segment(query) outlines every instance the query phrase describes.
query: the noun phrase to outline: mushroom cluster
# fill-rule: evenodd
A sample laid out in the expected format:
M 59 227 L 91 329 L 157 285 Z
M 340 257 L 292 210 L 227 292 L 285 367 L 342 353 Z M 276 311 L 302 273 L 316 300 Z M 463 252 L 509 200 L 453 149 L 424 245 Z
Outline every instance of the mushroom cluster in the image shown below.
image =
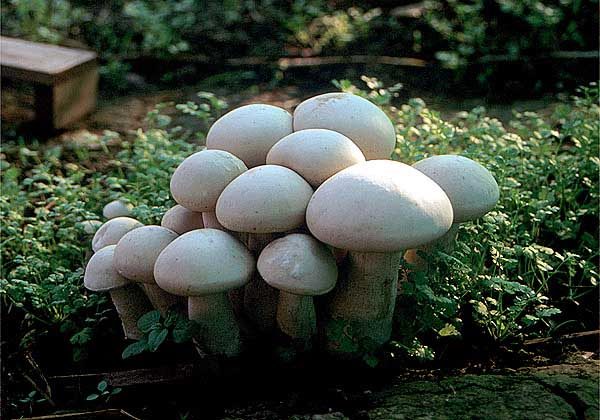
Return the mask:
M 169 307 L 183 311 L 199 325 L 197 341 L 209 355 L 238 356 L 249 337 L 279 332 L 306 346 L 317 342 L 330 353 L 344 353 L 336 333 L 340 322 L 354 340 L 378 347 L 390 340 L 401 258 L 416 260 L 416 250 L 454 241 L 457 224 L 472 220 L 488 212 L 498 200 L 498 187 L 492 175 L 478 163 L 461 156 L 433 156 L 412 166 L 389 159 L 397 141 L 393 125 L 384 112 L 367 100 L 349 93 L 328 93 L 302 101 L 293 114 L 272 105 L 255 104 L 239 107 L 217 120 L 207 134 L 206 148 L 189 156 L 173 171 L 169 190 L 177 204 L 165 213 L 160 226 L 144 226 L 130 216 L 131 206 L 118 201 L 107 204 L 104 215 L 112 218 L 98 229 L 92 241 L 93 254 L 85 271 L 85 286 L 92 291 L 109 291 L 121 318 L 126 337 L 139 338 L 135 320 L 152 307 L 164 313 Z

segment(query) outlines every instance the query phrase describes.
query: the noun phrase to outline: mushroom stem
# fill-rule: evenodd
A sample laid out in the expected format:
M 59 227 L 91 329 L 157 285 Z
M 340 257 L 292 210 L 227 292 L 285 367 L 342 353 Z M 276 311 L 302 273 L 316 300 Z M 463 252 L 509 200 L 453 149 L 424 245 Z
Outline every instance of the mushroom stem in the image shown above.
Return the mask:
M 349 251 L 347 260 L 346 277 L 339 280 L 341 284 L 335 289 L 329 305 L 329 317 L 325 324 L 326 344 L 327 349 L 332 352 L 339 352 L 340 337 L 335 336 L 339 330 L 339 325 L 334 325 L 342 321 L 344 328 L 361 347 L 361 351 L 365 350 L 364 346 L 377 347 L 385 343 L 390 339 L 392 328 L 392 320 L 397 293 L 399 263 L 403 252 L 385 253 L 377 253 L 357 252 Z
M 199 326 L 199 340 L 208 353 L 222 355 L 230 357 L 237 356 L 241 350 L 240 331 L 235 319 L 233 310 L 226 293 L 215 293 L 210 295 L 198 296 L 190 296 L 188 299 L 188 316 L 190 320 L 196 322 Z
M 132 283 L 109 291 L 110 295 L 114 305 L 121 320 L 124 333 L 126 338 L 136 340 L 141 338 L 143 334 L 139 330 L 137 326 L 138 319 L 143 315 L 153 310 L 152 306 L 146 295 L 135 283 Z
M 152 305 L 156 309 L 160 312 L 162 316 L 165 316 L 167 312 L 171 307 L 176 307 L 175 310 L 184 312 L 186 308 L 186 301 L 185 297 L 173 295 L 163 290 L 155 284 L 145 283 L 140 283 L 141 286 Z
M 438 240 L 417 248 L 407 250 L 404 256 L 404 260 L 408 263 L 412 265 L 415 271 L 425 271 L 427 268 L 427 261 L 417 254 L 418 251 L 422 251 L 429 254 L 435 250 L 439 250 L 448 253 L 452 252 L 455 246 L 459 227 L 459 223 L 453 223 L 448 232 L 438 239 Z
M 279 295 L 279 301 L 277 307 L 277 321 L 280 328 L 283 332 L 294 339 L 309 340 L 316 332 L 316 314 L 312 296 L 303 296 L 293 294 L 280 290 Z
M 257 271 L 249 282 L 244 288 L 243 295 L 244 300 L 243 305 L 244 311 L 256 326 L 260 332 L 264 332 L 273 331 L 276 327 L 276 322 L 278 295 L 278 290 L 267 284 Z M 240 233 L 238 237 L 241 241 L 256 258 L 268 244 L 279 236 L 271 233 L 262 234 L 254 233 Z
M 224 231 L 229 231 L 224 227 L 222 226 L 216 217 L 216 213 L 214 211 L 212 212 L 202 212 L 202 217 L 204 228 L 209 228 L 218 229 Z

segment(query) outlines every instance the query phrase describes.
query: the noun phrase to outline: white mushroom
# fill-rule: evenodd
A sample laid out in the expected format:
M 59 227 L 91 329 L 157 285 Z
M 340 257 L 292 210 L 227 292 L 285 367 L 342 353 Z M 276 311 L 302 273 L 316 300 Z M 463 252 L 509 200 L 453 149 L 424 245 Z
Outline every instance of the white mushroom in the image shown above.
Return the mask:
M 310 98 L 299 104 L 294 112 L 293 123 L 295 131 L 316 128 L 327 129 L 339 132 L 353 141 L 360 149 L 367 160 L 378 159 L 389 159 L 395 147 L 396 141 L 395 129 L 391 121 L 381 109 L 366 99 L 349 93 L 334 92 L 320 95 Z
M 224 188 L 232 181 L 247 170 L 246 165 L 238 158 L 229 152 L 221 150 L 203 150 L 188 157 L 176 169 L 170 181 L 170 188 L 173 198 L 181 205 L 191 211 L 198 212 L 214 212 L 217 201 Z
M 332 176 L 345 168 L 365 161 L 365 157 L 359 148 L 347 137 L 337 132 L 324 129 L 307 129 L 295 132 L 283 138 L 272 147 L 267 156 L 267 164 L 280 165 L 293 170 L 299 174 L 315 188 Z
M 309 184 L 298 174 L 287 168 L 275 165 L 264 165 L 248 170 L 230 183 L 223 191 L 217 202 L 216 215 L 219 222 L 228 230 L 247 233 L 246 237 L 242 237 L 242 241 L 256 257 L 269 242 L 276 238 L 276 234 L 286 232 L 302 226 L 305 221 L 305 210 L 313 191 Z M 257 274 L 244 290 L 244 306 L 245 312 L 261 331 L 268 331 L 274 328 L 276 323 L 276 313 L 277 291 L 266 284 Z
M 202 213 L 191 211 L 180 205 L 175 205 L 164 214 L 161 221 L 161 226 L 169 229 L 181 235 L 182 234 L 195 229 L 199 229 L 204 227 Z
M 86 267 L 84 277 L 84 284 L 86 288 L 92 291 L 101 292 L 108 291 L 121 320 L 125 337 L 131 339 L 139 339 L 142 335 L 137 326 L 137 322 L 140 317 L 146 313 L 152 310 L 152 306 L 142 291 L 136 284 L 121 276 L 114 267 L 113 262 L 115 245 L 110 245 L 101 249 L 92 256 Z
M 291 234 L 272 242 L 264 248 L 259 257 L 257 264 L 258 271 L 266 282 L 280 291 L 277 309 L 277 321 L 281 330 L 289 336 L 295 339 L 307 341 L 315 334 L 317 326 L 313 296 L 322 295 L 334 289 L 338 274 L 335 260 L 330 250 L 310 236 L 305 234 Z
M 151 225 L 141 227 L 133 230 L 124 235 L 118 242 L 114 251 L 114 266 L 122 276 L 134 282 L 140 283 L 154 307 L 164 316 L 169 309 L 175 307 L 180 310 L 185 308 L 185 301 L 179 297 L 166 292 L 157 286 L 154 277 L 154 264 L 159 255 L 166 246 L 178 237 L 175 232 L 164 227 Z
M 143 226 L 143 224 L 133 218 L 125 217 L 116 217 L 118 218 L 111 219 L 102 225 L 96 232 L 92 240 L 92 250 L 95 252 L 109 245 L 114 245 L 128 232 L 132 230 Z
M 362 342 L 367 341 L 375 345 L 381 345 L 390 339 L 397 287 L 399 263 L 403 250 L 435 240 L 445 234 L 451 226 L 453 216 L 450 201 L 441 188 L 429 178 L 410 166 L 395 161 L 377 160 L 354 165 L 340 172 L 323 183 L 315 192 L 308 206 L 306 216 L 308 228 L 315 237 L 326 244 L 348 250 L 346 279 L 342 279 L 333 294 L 330 304 L 331 323 L 342 322 L 348 324 L 355 338 Z M 328 349 L 333 352 L 340 351 L 336 347 L 335 337 L 330 336 L 331 328 L 326 326 L 326 338 Z
M 293 131 L 292 126 L 292 117 L 290 113 L 279 107 L 263 104 L 251 104 L 233 110 L 223 116 L 214 123 L 207 134 L 206 143 L 207 149 L 216 149 L 228 151 L 238 157 L 250 168 L 265 164 L 267 153 L 276 142 Z
M 420 248 L 408 250 L 404 257 L 406 261 L 414 265 L 419 269 L 424 269 L 426 264 L 417 254 L 417 251 L 431 252 L 434 248 L 447 252 L 451 252 L 455 243 L 459 224 L 477 219 L 491 210 L 496 204 L 499 198 L 499 188 L 492 174 L 484 167 L 471 159 L 457 155 L 440 155 L 430 157 L 415 163 L 413 167 L 428 176 L 442 188 L 449 198 L 453 208 L 454 216 L 453 225 L 446 235 L 434 242 Z
M 114 200 L 105 205 L 103 209 L 103 216 L 108 219 L 112 219 L 118 217 L 125 217 L 130 216 L 134 206 L 121 200 Z
M 199 338 L 209 353 L 230 356 L 238 355 L 241 350 L 240 332 L 230 303 L 226 291 L 241 287 L 249 281 L 255 269 L 255 260 L 242 243 L 226 232 L 214 229 L 200 229 L 186 233 L 169 244 L 157 258 L 154 269 L 154 276 L 158 285 L 163 289 L 173 294 L 188 297 L 188 309 L 189 319 L 196 322 L 200 328 Z

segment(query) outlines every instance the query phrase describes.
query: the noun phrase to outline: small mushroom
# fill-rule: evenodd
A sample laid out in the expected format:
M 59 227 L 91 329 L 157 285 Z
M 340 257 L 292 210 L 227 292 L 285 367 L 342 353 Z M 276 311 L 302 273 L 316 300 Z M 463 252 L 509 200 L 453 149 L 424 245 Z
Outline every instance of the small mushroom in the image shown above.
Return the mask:
M 449 198 L 453 208 L 454 216 L 453 224 L 448 233 L 434 242 L 419 248 L 408 250 L 404 257 L 406 261 L 414 265 L 418 269 L 425 269 L 426 263 L 417 255 L 417 251 L 431 252 L 435 248 L 448 253 L 453 250 L 456 239 L 459 224 L 477 219 L 491 210 L 496 204 L 499 198 L 499 188 L 492 174 L 484 167 L 471 159 L 457 155 L 440 155 L 430 157 L 415 163 L 413 167 L 428 176 L 442 188 Z
M 208 131 L 206 141 L 207 149 L 217 149 L 227 151 L 238 157 L 250 168 L 265 164 L 267 154 L 273 145 L 279 140 L 292 132 L 292 115 L 284 109 L 274 106 L 263 104 L 251 104 L 234 109 L 217 120 Z
M 114 200 L 105 205 L 103 209 L 103 216 L 108 219 L 113 219 L 117 217 L 125 217 L 130 216 L 134 206 L 121 200 Z
M 231 182 L 223 191 L 217 202 L 216 215 L 219 222 L 230 231 L 248 233 L 242 241 L 255 256 L 280 233 L 286 232 L 302 226 L 305 221 L 305 210 L 313 191 L 309 184 L 299 175 L 290 169 L 276 165 L 264 165 L 250 169 Z M 261 331 L 271 331 L 276 324 L 277 291 L 264 282 L 257 274 L 244 290 L 244 306 L 245 312 Z
M 403 250 L 435 240 L 445 234 L 451 226 L 453 214 L 449 199 L 440 187 L 429 178 L 408 165 L 389 160 L 375 160 L 351 166 L 325 181 L 315 192 L 307 208 L 306 219 L 309 230 L 318 240 L 335 247 L 349 250 L 346 263 L 347 271 L 332 295 L 329 308 L 331 318 L 327 320 L 325 341 L 331 352 L 341 352 L 332 333 L 337 322 L 342 322 L 350 327 L 351 334 L 360 342 L 368 342 L 375 346 L 380 345 L 389 340 L 392 328 L 392 317 L 396 299 L 399 264 Z
M 166 246 L 179 236 L 173 231 L 161 226 L 148 225 L 135 229 L 127 233 L 119 240 L 114 251 L 114 266 L 122 276 L 141 285 L 152 304 L 162 315 L 166 314 L 168 309 L 172 307 L 185 308 L 185 300 L 166 292 L 157 286 L 154 277 L 154 264 L 159 255 Z
M 95 252 L 109 245 L 116 245 L 119 240 L 128 232 L 132 230 L 143 226 L 142 223 L 132 218 L 126 217 L 118 217 L 109 220 L 100 227 L 96 232 L 92 240 L 92 250 Z
M 307 342 L 315 334 L 317 325 L 313 296 L 321 295 L 327 293 L 333 289 L 336 283 L 338 273 L 334 257 L 329 249 L 309 235 L 303 234 L 291 234 L 272 242 L 264 248 L 259 257 L 257 264 L 258 271 L 267 283 L 280 291 L 277 309 L 277 321 L 281 330 L 294 339 L 302 340 Z
M 163 216 L 161 222 L 161 226 L 169 229 L 180 235 L 187 232 L 196 229 L 204 228 L 202 213 L 191 211 L 180 205 L 175 205 L 168 210 Z
M 187 233 L 174 240 L 163 250 L 157 259 L 154 268 L 154 276 L 158 285 L 163 289 L 173 294 L 188 297 L 188 311 L 189 319 L 196 322 L 200 328 L 199 338 L 209 353 L 230 356 L 238 355 L 241 350 L 240 332 L 230 303 L 226 291 L 241 287 L 249 281 L 255 269 L 255 260 L 242 243 L 226 232 L 214 229 L 199 229 Z
M 81 225 L 85 234 L 91 235 L 96 233 L 96 232 L 100 227 L 103 223 L 101 221 L 95 220 L 86 220 L 81 222 Z
M 101 292 L 108 291 L 122 323 L 124 333 L 126 338 L 133 339 L 139 339 L 142 335 L 137 326 L 137 322 L 140 317 L 146 313 L 152 310 L 152 306 L 143 292 L 138 286 L 122 276 L 118 273 L 113 264 L 115 245 L 110 245 L 98 250 L 91 258 L 86 267 L 84 277 L 84 284 L 86 288 L 92 291 Z
M 225 187 L 238 176 L 248 170 L 246 166 L 239 158 L 228 152 L 221 150 L 203 150 L 188 157 L 176 169 L 170 181 L 170 188 L 173 198 L 181 205 L 191 211 L 198 212 L 214 212 L 217 200 Z
M 366 99 L 350 93 L 335 92 L 320 95 L 310 98 L 299 104 L 294 112 L 293 119 L 294 130 L 297 131 L 314 128 L 328 129 L 339 132 L 353 141 L 360 149 L 367 160 L 378 159 L 389 159 L 396 145 L 396 138 L 394 126 L 385 113 L 375 105 Z
M 295 132 L 283 138 L 272 147 L 267 156 L 267 164 L 281 165 L 295 171 L 316 188 L 326 180 L 345 168 L 365 161 L 365 157 L 361 151 L 349 138 L 337 132 L 324 129 L 308 129 Z

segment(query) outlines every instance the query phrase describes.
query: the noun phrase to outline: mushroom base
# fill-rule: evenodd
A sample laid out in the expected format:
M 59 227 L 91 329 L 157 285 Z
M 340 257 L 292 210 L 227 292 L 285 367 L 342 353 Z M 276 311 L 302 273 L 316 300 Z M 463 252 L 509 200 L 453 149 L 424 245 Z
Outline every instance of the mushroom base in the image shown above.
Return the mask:
M 226 293 L 218 293 L 204 296 L 194 296 L 188 298 L 188 315 L 190 320 L 198 324 L 198 333 L 197 337 L 201 344 L 208 354 L 222 355 L 230 357 L 237 356 L 241 351 L 240 331 L 236 321 L 232 307 Z
M 328 307 L 328 315 L 324 324 L 325 346 L 328 352 L 349 356 L 357 356 L 366 351 L 371 351 L 381 346 L 390 339 L 392 330 L 392 320 L 397 294 L 398 275 L 401 252 L 393 253 L 364 253 L 350 251 L 347 258 L 346 273 L 342 277 L 330 299 Z M 353 350 L 344 349 L 344 340 L 350 340 L 358 346 Z
M 257 271 L 248 284 L 244 287 L 243 298 L 243 311 L 258 330 L 263 333 L 274 331 L 277 325 L 276 320 L 278 296 L 278 290 L 267 284 Z M 238 238 L 245 245 L 256 258 L 268 244 L 278 237 L 278 234 L 268 233 L 264 234 L 252 233 L 238 233 Z
M 417 248 L 407 250 L 403 257 L 405 261 L 413 266 L 416 271 L 423 271 L 427 269 L 427 261 L 417 254 L 420 251 L 427 253 L 431 253 L 435 250 L 439 250 L 448 253 L 452 252 L 456 243 L 456 239 L 458 234 L 459 223 L 453 223 L 447 233 L 435 241 Z
M 137 284 L 132 283 L 122 287 L 114 289 L 109 292 L 114 305 L 121 320 L 124 333 L 126 338 L 135 340 L 140 339 L 143 335 L 137 327 L 137 321 L 143 315 L 153 310 L 152 305 L 143 291 L 139 288 Z
M 279 291 L 279 299 L 277 307 L 277 322 L 282 332 L 294 339 L 299 340 L 304 340 L 308 341 L 316 332 L 316 313 L 312 296 L 304 296 L 296 295 L 283 291 Z
M 140 285 L 154 308 L 159 311 L 164 317 L 168 310 L 173 307 L 176 310 L 185 313 L 187 309 L 187 301 L 185 297 L 173 295 L 163 290 L 155 284 L 141 283 Z

